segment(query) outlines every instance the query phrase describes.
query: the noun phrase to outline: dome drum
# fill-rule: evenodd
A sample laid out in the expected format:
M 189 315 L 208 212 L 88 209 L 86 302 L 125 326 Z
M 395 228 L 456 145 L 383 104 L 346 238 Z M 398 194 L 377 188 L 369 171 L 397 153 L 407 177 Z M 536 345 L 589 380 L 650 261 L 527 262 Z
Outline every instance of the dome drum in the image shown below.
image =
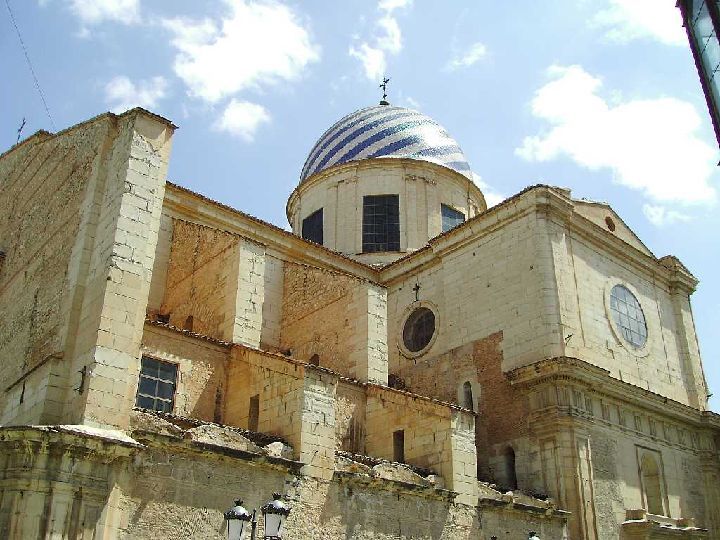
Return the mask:
M 325 132 L 310 152 L 302 171 L 300 184 L 290 197 L 287 207 L 288 218 L 294 232 L 310 240 L 370 264 L 385 264 L 426 245 L 429 239 L 485 210 L 486 206 L 483 195 L 473 182 L 470 168 L 459 146 L 440 125 L 418 111 L 385 105 L 381 105 L 360 110 L 342 119 Z

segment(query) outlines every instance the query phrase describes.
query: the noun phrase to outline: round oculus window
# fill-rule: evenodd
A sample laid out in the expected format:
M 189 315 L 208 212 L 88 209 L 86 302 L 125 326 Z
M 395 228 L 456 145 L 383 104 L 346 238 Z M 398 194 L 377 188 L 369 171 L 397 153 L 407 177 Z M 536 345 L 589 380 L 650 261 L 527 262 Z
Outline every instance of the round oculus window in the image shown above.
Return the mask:
M 643 347 L 647 341 L 647 327 L 645 317 L 639 302 L 633 293 L 626 287 L 622 285 L 616 285 L 611 289 L 610 298 L 610 309 L 617 329 L 624 339 L 634 347 L 638 349 Z
M 419 307 L 410 313 L 405 323 L 402 336 L 404 345 L 410 352 L 415 353 L 424 349 L 430 343 L 435 332 L 435 315 L 432 310 L 425 307 Z

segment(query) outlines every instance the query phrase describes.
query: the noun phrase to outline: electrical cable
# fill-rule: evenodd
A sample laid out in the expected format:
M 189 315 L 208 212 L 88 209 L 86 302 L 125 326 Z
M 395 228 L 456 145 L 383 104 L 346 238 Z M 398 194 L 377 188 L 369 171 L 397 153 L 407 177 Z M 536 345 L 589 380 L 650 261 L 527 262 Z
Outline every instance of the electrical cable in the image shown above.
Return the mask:
M 29 68 L 48 117 L 54 131 L 57 131 L 56 126 L 49 109 L 48 105 L 31 61 L 26 47 L 8 0 L 4 0 L 7 8 L 13 25 L 17 34 Z

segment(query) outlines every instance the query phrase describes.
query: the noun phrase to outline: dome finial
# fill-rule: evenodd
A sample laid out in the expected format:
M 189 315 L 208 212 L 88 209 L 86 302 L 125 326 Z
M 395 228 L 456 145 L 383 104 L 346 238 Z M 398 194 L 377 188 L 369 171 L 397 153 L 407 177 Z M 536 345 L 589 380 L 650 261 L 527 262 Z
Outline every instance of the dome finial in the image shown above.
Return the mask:
M 381 100 L 379 104 L 382 105 L 389 105 L 389 103 L 387 100 L 387 94 L 386 90 L 387 84 L 391 79 L 386 77 L 384 77 L 382 82 L 379 86 L 383 91 L 383 95 Z

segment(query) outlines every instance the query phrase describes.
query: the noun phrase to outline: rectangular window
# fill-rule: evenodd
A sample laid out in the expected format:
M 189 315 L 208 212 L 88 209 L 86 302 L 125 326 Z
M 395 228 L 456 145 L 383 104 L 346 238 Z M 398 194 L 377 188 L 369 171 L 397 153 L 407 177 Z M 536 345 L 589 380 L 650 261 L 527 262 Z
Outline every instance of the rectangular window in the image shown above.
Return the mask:
M 396 462 L 403 463 L 405 460 L 405 443 L 404 430 L 397 430 L 393 432 L 393 460 Z
M 367 253 L 391 251 L 400 251 L 400 245 L 399 195 L 373 195 L 363 197 L 363 252 Z
M 259 421 L 259 394 L 250 397 L 249 407 L 248 428 L 249 431 L 258 431 Z
M 447 205 L 443 204 L 441 205 L 442 223 L 442 233 L 450 230 L 461 224 L 465 221 L 465 215 L 461 212 Z
M 302 223 L 302 237 L 305 239 L 321 245 L 323 245 L 323 209 L 321 208 L 304 219 Z
M 143 356 L 141 360 L 141 369 L 136 400 L 136 407 L 163 412 L 172 412 L 177 378 L 177 365 L 152 358 Z

